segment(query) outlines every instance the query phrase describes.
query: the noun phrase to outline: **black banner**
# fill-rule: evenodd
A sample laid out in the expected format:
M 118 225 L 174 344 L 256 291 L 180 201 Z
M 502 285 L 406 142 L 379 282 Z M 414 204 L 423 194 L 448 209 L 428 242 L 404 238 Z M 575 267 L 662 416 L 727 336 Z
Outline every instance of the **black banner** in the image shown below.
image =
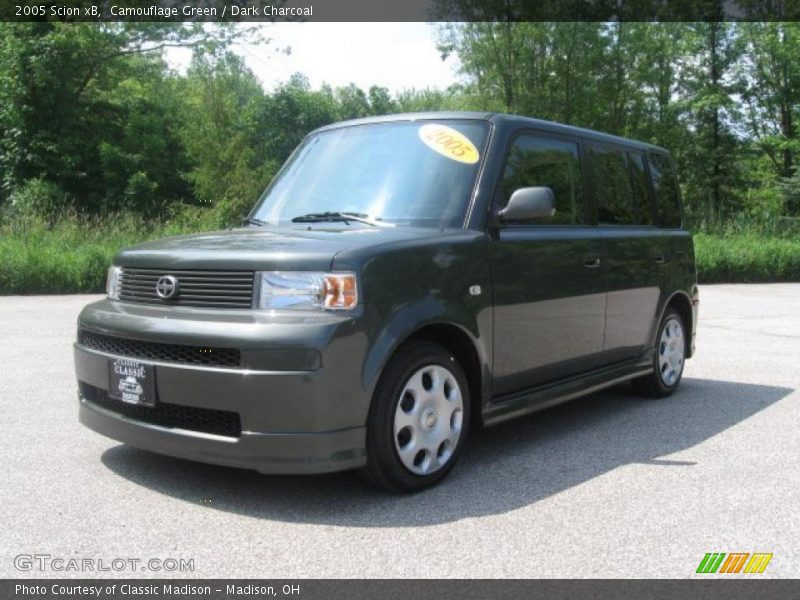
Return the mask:
M 0 21 L 126 22 L 244 22 L 275 21 L 358 22 L 399 22 L 430 21 L 435 22 L 520 21 L 796 21 L 800 16 L 800 0 L 371 0 L 5 0 L 0 7 Z
M 772 600 L 797 599 L 800 594 L 800 583 L 796 580 L 760 580 L 735 578 L 708 580 L 221 580 L 0 580 L 0 597 L 4 600 L 110 600 L 115 599 L 162 600 L 166 598 L 181 600 L 222 600 L 270 598 L 308 600 L 394 600 L 526 600 L 571 598 L 603 600 L 641 599 L 658 600 L 723 599 L 730 600 L 764 598 Z

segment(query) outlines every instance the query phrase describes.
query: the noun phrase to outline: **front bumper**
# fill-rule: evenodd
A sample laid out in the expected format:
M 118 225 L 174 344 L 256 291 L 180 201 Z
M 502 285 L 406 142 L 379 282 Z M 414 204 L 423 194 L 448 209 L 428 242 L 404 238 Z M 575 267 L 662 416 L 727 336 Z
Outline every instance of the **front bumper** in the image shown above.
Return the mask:
M 83 425 L 106 436 L 129 445 L 172 456 L 206 463 L 251 469 L 268 474 L 306 474 L 332 472 L 361 467 L 365 464 L 365 431 L 363 427 L 331 432 L 306 434 L 299 433 L 287 434 L 244 432 L 237 438 L 167 428 L 134 420 L 101 408 L 81 398 L 80 402 L 79 419 Z
M 208 433 L 187 427 L 148 422 L 114 409 L 113 405 L 96 403 L 93 394 L 80 393 L 80 421 L 93 430 L 127 444 L 165 454 L 203 462 L 254 469 L 266 473 L 320 473 L 356 468 L 365 465 L 365 425 L 370 393 L 360 383 L 364 336 L 359 334 L 356 320 L 337 316 L 299 322 L 291 315 L 285 323 L 280 315 L 230 314 L 228 322 L 220 311 L 180 310 L 103 301 L 88 306 L 79 316 L 79 327 L 102 335 L 153 342 L 241 348 L 245 363 L 238 369 L 137 359 L 155 366 L 157 403 L 184 411 L 222 411 L 238 415 L 241 430 L 235 435 Z M 109 386 L 109 361 L 119 355 L 77 344 L 74 350 L 76 374 L 80 390 L 107 393 Z M 315 361 L 290 364 L 293 356 L 319 356 Z

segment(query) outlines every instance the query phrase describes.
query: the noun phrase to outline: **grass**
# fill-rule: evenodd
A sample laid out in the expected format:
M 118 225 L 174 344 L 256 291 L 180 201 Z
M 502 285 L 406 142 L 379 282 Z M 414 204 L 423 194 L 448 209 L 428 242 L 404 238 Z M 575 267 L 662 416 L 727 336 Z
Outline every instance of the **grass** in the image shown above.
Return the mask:
M 119 216 L 103 219 L 90 219 L 68 216 L 60 218 L 54 226 L 38 219 L 7 221 L 0 225 L 0 294 L 44 294 L 100 292 L 104 290 L 106 272 L 114 255 L 119 249 L 150 239 L 187 232 L 188 227 L 182 223 L 150 223 L 135 217 Z
M 104 288 L 105 273 L 118 249 L 149 239 L 206 229 L 214 229 L 216 223 L 193 214 L 180 216 L 167 223 L 152 223 L 136 217 L 121 215 L 99 219 L 89 219 L 68 215 L 49 225 L 41 219 L 7 220 L 0 224 L 0 294 L 44 294 L 101 292 Z M 800 235 L 737 231 L 725 233 L 695 235 L 696 258 L 700 283 L 737 282 L 761 282 L 800 281 Z
M 784 237 L 767 237 L 751 233 L 723 236 L 718 235 L 698 234 L 694 236 L 699 281 L 703 283 L 776 282 L 800 282 L 800 236 Z

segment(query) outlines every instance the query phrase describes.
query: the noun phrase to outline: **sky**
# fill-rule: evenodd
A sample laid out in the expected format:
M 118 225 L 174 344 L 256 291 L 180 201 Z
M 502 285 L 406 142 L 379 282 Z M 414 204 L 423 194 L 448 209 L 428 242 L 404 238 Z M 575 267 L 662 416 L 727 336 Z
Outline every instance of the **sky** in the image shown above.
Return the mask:
M 457 80 L 458 60 L 451 56 L 444 62 L 436 48 L 435 36 L 436 26 L 428 23 L 278 23 L 264 25 L 264 37 L 273 38 L 270 43 L 256 46 L 244 43 L 234 43 L 233 50 L 244 58 L 248 66 L 257 76 L 267 91 L 288 80 L 292 73 L 301 72 L 307 76 L 315 89 L 325 82 L 334 87 L 353 83 L 365 90 L 374 85 L 387 87 L 392 93 L 412 88 L 445 88 Z M 174 68 L 185 70 L 192 53 L 184 49 L 169 49 L 167 59 Z M 288 56 L 275 50 L 288 46 L 292 49 Z

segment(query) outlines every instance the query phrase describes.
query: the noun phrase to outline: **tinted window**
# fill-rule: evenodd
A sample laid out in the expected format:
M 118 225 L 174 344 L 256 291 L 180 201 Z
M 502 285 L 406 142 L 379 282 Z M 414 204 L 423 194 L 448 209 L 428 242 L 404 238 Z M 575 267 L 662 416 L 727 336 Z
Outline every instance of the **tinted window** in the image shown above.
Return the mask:
M 681 216 L 679 191 L 677 179 L 673 163 L 668 156 L 657 154 L 649 154 L 649 160 L 655 194 L 656 206 L 660 227 L 676 228 L 681 226 Z
M 633 192 L 634 201 L 639 217 L 639 223 L 645 225 L 653 225 L 653 214 L 649 198 L 647 175 L 644 166 L 644 158 L 642 153 L 628 153 L 628 162 Z
M 466 120 L 391 122 L 342 127 L 316 133 L 306 139 L 262 197 L 252 216 L 272 224 L 286 223 L 296 217 L 312 213 L 339 212 L 358 213 L 393 224 L 437 227 L 460 226 L 463 221 L 483 154 L 488 128 L 485 122 Z
M 519 188 L 540 186 L 551 188 L 554 194 L 556 211 L 553 217 L 540 221 L 549 224 L 581 224 L 585 222 L 585 216 L 579 154 L 577 143 L 530 135 L 521 135 L 515 140 L 510 153 L 501 184 L 501 196 L 500 207 L 505 206 L 512 193 Z
M 602 224 L 637 225 L 642 224 L 633 187 L 626 154 L 620 150 L 593 146 L 590 150 L 590 170 L 595 198 L 598 210 L 598 221 Z

